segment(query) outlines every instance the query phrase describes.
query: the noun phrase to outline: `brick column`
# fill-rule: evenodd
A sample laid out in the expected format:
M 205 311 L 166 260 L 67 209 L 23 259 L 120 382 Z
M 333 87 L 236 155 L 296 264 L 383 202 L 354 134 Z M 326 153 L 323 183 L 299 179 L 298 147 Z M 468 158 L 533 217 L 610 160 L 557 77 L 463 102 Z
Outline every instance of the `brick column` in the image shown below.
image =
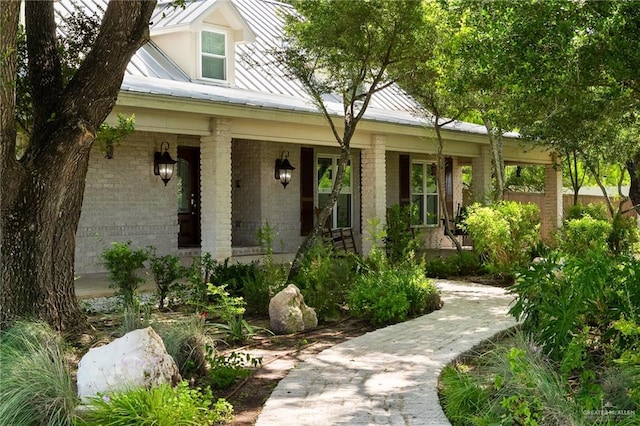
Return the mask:
M 545 177 L 544 202 L 541 213 L 542 217 L 542 227 L 541 234 L 543 238 L 550 238 L 555 230 L 562 225 L 563 208 L 562 181 L 562 172 L 559 161 L 555 153 L 552 157 L 553 164 L 545 165 Z
M 371 249 L 373 244 L 368 238 L 369 229 L 368 220 L 374 218 L 379 218 L 381 227 L 386 226 L 386 166 L 385 159 L 386 141 L 384 135 L 372 135 L 370 146 L 362 151 L 361 163 L 362 173 L 362 180 L 361 184 L 362 188 L 362 232 L 361 245 L 363 254 L 367 254 Z
M 232 205 L 231 190 L 232 186 L 231 161 L 231 134 L 230 129 L 231 121 L 227 119 L 213 119 L 213 130 L 211 135 L 201 137 L 201 215 L 202 253 L 209 252 L 214 259 L 222 260 L 232 255 L 231 239 L 232 235 Z
M 491 152 L 489 147 L 482 146 L 481 149 L 481 153 L 480 157 L 472 159 L 472 197 L 474 202 L 479 202 L 485 204 L 489 203 L 492 198 L 492 173 Z

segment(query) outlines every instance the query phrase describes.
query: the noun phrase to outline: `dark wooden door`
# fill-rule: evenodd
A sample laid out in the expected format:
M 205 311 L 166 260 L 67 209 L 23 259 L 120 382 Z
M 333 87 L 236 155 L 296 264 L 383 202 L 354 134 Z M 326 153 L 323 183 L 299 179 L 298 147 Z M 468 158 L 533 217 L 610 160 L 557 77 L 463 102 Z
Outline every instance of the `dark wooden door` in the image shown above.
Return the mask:
M 179 228 L 178 243 L 179 247 L 199 247 L 201 243 L 200 222 L 200 149 L 195 147 L 178 147 L 177 179 L 178 191 L 178 218 Z

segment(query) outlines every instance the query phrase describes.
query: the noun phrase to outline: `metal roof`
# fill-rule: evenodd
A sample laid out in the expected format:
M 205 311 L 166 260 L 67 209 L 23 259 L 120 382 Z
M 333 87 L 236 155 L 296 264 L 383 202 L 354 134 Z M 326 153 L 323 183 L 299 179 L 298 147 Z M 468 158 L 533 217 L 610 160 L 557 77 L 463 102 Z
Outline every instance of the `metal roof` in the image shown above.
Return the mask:
M 290 5 L 270 0 L 193 0 L 184 9 L 171 7 L 167 1 L 160 1 L 152 19 L 152 29 L 187 25 L 206 16 L 207 12 L 221 2 L 229 1 L 249 28 L 254 32 L 255 39 L 252 43 L 236 43 L 235 88 L 192 80 L 151 41 L 136 52 L 127 68 L 121 90 L 134 93 L 158 94 L 177 98 L 229 103 L 237 105 L 294 111 L 317 112 L 309 96 L 300 82 L 289 77 L 283 65 L 279 64 L 271 53 L 282 39 L 283 13 L 294 13 Z M 432 126 L 429 119 L 414 115 L 419 105 L 395 84 L 374 95 L 365 114 L 367 120 L 414 126 Z M 107 6 L 107 0 L 59 0 L 55 5 L 58 15 L 63 19 L 76 7 L 84 8 L 87 13 L 101 15 Z M 450 124 L 447 128 L 465 132 L 487 134 L 484 126 L 469 123 L 458 122 Z M 324 98 L 328 112 L 338 115 L 342 114 L 343 107 L 339 96 L 327 94 Z

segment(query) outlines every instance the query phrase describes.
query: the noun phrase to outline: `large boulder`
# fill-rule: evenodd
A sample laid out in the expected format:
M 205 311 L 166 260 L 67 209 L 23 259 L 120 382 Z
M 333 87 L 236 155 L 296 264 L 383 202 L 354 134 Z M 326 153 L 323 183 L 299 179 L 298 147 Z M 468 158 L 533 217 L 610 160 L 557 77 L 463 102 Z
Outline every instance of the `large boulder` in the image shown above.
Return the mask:
M 318 323 L 317 317 L 314 309 L 305 304 L 303 296 L 298 288 L 295 285 L 291 284 L 270 299 L 269 312 L 271 330 L 276 334 L 288 334 L 316 328 Z
M 172 357 L 167 353 L 163 341 L 152 328 L 148 327 L 130 332 L 106 345 L 90 349 L 88 353 L 84 355 L 78 365 L 77 380 L 78 395 L 83 402 L 99 393 L 126 390 L 133 388 L 149 388 L 165 383 L 176 384 L 180 379 L 179 371 Z

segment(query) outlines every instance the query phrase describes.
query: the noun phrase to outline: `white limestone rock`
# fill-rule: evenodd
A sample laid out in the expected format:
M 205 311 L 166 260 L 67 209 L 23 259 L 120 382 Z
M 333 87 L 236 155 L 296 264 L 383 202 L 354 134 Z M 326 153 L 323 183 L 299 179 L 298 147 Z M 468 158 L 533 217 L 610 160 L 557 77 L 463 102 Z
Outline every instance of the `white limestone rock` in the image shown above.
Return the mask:
M 298 288 L 294 285 L 290 284 L 271 299 L 269 306 L 269 313 L 271 330 L 276 334 L 288 334 L 303 331 L 317 327 L 318 322 L 315 310 L 305 304 L 303 296 Z
M 83 357 L 78 365 L 77 380 L 78 395 L 83 402 L 99 393 L 106 393 L 112 391 L 120 391 L 135 388 L 150 388 L 164 383 L 175 384 L 180 380 L 179 371 L 172 357 L 167 353 L 163 341 L 152 328 L 134 330 L 104 346 L 90 349 Z

